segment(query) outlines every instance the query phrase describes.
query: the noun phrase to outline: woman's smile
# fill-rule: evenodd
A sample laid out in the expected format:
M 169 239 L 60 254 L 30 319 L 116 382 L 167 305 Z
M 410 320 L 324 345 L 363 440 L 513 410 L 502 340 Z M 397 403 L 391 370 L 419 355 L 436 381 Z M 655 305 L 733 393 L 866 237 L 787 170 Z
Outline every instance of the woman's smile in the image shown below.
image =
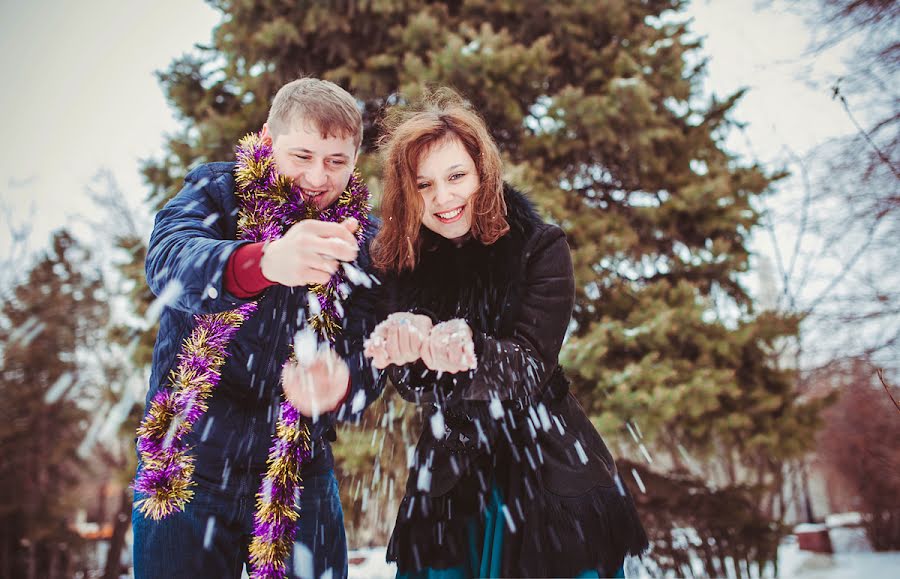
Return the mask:
M 437 219 L 446 224 L 452 223 L 462 218 L 463 211 L 466 205 L 463 205 L 444 212 L 439 212 L 434 214 Z

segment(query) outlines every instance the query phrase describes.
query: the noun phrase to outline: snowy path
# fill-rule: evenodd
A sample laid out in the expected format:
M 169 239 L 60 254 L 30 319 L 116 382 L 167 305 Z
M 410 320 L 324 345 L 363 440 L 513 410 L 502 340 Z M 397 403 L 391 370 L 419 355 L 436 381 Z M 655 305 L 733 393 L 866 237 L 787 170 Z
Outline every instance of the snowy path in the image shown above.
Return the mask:
M 822 579 L 872 579 L 900 577 L 900 552 L 875 553 L 871 552 L 855 552 L 826 555 L 801 551 L 794 545 L 783 545 L 779 551 L 781 578 Z M 385 562 L 385 548 L 358 549 L 350 552 L 351 563 L 349 575 L 350 579 L 394 579 L 396 571 L 395 567 Z

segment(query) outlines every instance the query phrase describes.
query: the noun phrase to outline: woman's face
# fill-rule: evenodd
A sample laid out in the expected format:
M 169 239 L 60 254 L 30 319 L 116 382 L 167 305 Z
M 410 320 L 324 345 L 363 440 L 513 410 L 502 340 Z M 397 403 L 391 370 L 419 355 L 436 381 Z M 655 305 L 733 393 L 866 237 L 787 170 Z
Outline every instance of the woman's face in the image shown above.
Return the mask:
M 420 159 L 416 178 L 417 188 L 423 200 L 422 224 L 437 234 L 449 239 L 459 238 L 468 233 L 472 224 L 472 211 L 471 204 L 473 196 L 480 186 L 480 179 L 474 161 L 460 141 L 456 138 L 452 137 L 437 144 Z

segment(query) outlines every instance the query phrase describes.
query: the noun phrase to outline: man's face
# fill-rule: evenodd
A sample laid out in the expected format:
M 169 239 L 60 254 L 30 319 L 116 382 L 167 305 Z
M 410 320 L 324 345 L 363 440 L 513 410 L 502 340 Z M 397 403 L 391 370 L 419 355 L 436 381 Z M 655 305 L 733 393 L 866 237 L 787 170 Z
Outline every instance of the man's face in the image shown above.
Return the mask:
M 307 122 L 294 123 L 291 129 L 273 138 L 267 123 L 263 126 L 262 137 L 271 141 L 276 168 L 279 173 L 288 177 L 301 189 L 307 201 L 312 201 L 319 209 L 323 209 L 335 202 L 346 187 L 354 169 L 357 156 L 357 150 L 352 137 L 340 138 L 331 136 L 323 138 L 318 128 Z

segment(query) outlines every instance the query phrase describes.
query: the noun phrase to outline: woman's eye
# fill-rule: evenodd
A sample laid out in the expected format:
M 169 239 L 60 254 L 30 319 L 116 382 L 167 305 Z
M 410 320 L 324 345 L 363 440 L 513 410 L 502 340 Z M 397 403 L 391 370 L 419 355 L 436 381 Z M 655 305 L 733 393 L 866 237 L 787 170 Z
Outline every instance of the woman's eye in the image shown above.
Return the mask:
M 427 189 L 430 185 L 429 183 L 425 182 L 421 183 L 420 182 L 417 186 L 418 189 L 421 190 Z
M 457 180 L 465 176 L 465 173 L 455 173 L 450 176 L 450 180 L 453 181 Z

